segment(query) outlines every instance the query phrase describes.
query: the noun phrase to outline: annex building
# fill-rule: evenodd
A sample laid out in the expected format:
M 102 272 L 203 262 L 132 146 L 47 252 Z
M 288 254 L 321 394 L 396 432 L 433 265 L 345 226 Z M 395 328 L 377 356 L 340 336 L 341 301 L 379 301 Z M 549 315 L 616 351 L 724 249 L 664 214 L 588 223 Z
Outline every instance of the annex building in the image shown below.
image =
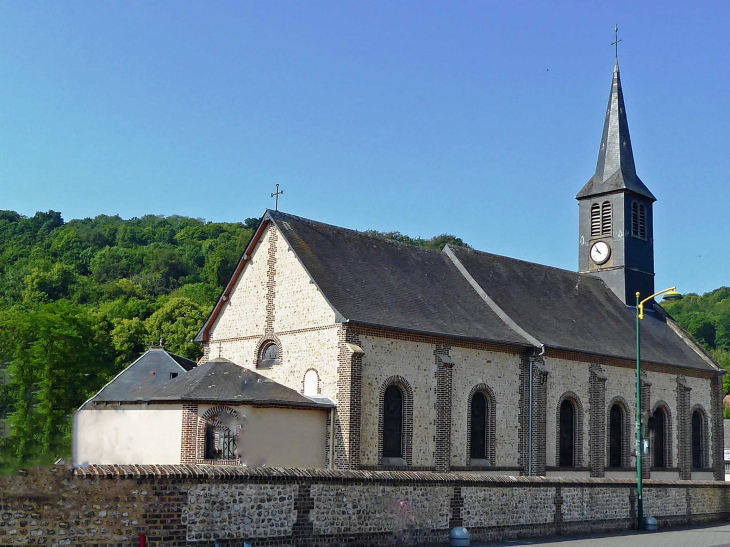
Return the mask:
M 654 292 L 653 205 L 656 199 L 636 173 L 619 72 L 616 63 L 595 174 L 579 192 L 579 271 L 573 272 L 447 244 L 440 253 L 276 211 L 267 211 L 218 303 L 195 339 L 204 345 L 204 356 L 198 365 L 159 386 L 149 386 L 109 400 L 102 392 L 79 412 L 109 412 L 118 409 L 163 412 L 174 407 L 179 435 L 169 439 L 169 463 L 219 463 L 371 470 L 394 469 L 473 472 L 500 475 L 527 474 L 530 390 L 533 396 L 532 459 L 533 474 L 585 477 L 635 477 L 636 379 L 635 292 L 648 296 Z M 649 423 L 650 454 L 643 460 L 645 477 L 671 479 L 724 479 L 722 369 L 655 303 L 642 321 L 642 419 Z M 267 437 L 278 440 L 264 449 Z

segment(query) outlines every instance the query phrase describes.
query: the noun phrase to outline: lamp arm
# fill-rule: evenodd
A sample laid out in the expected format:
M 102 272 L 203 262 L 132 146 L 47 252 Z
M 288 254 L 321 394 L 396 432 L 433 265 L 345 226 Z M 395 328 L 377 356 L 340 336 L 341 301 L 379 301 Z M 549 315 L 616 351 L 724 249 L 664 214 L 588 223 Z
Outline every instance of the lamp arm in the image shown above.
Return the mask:
M 649 301 L 662 294 L 672 291 L 676 290 L 676 287 L 672 287 L 667 289 L 666 289 L 656 293 L 646 298 L 640 302 L 638 306 L 639 310 L 639 319 L 644 319 L 644 304 Z M 638 292 L 637 295 L 638 297 Z

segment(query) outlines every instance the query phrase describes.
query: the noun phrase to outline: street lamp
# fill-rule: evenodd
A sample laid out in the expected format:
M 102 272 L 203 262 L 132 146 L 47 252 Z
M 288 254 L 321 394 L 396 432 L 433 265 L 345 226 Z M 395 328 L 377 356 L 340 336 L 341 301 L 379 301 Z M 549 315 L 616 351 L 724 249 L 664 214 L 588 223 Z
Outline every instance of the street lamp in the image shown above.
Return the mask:
M 638 517 L 638 530 L 644 530 L 642 486 L 642 446 L 641 403 L 641 382 L 640 343 L 640 322 L 644 317 L 644 304 L 649 301 L 662 294 L 666 294 L 664 299 L 670 301 L 674 301 L 682 299 L 682 295 L 676 291 L 676 286 L 671 288 L 658 292 L 640 301 L 640 293 L 636 291 L 636 387 L 637 391 L 636 434 L 637 472 Z

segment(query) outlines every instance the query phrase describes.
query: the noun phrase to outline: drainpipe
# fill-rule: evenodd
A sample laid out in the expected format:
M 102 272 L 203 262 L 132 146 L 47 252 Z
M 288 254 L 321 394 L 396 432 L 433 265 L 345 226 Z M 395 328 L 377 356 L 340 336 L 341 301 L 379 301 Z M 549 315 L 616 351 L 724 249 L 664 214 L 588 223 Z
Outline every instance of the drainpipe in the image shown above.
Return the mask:
M 539 354 L 535 355 L 534 353 L 529 359 L 529 416 L 528 423 L 529 421 L 528 430 L 528 476 L 533 476 L 533 451 L 532 447 L 533 429 L 533 369 L 536 358 L 543 358 L 545 352 L 545 348 L 544 344 L 541 344 L 541 350 Z
M 337 410 L 333 406 L 330 411 L 331 432 L 330 433 L 330 451 L 329 464 L 328 468 L 332 470 L 334 467 L 335 441 L 336 441 L 336 428 L 335 417 L 336 419 L 335 411 Z

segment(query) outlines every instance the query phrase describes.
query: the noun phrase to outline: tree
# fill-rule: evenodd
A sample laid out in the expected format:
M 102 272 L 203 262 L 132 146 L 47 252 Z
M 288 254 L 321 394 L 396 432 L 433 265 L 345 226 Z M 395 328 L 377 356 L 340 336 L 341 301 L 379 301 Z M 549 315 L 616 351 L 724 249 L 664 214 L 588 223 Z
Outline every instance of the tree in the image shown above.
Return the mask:
M 191 341 L 203 325 L 211 309 L 200 306 L 188 298 L 175 297 L 170 299 L 145 322 L 145 326 L 149 332 L 148 341 L 163 340 L 166 348 L 174 353 L 196 360 L 202 356 L 202 350 L 201 345 Z
M 115 361 L 120 370 L 133 362 L 148 346 L 147 341 L 149 338 L 149 334 L 144 322 L 138 316 L 130 319 L 119 319 L 115 321 L 115 325 L 111 334 L 112 342 L 116 355 Z
M 19 307 L 0 313 L 0 362 L 7 362 L 11 380 L 7 387 L 7 398 L 10 408 L 10 434 L 0 445 L 5 464 L 23 465 L 34 462 L 49 463 L 61 456 L 67 455 L 70 445 L 71 423 L 71 411 L 82 403 L 108 380 L 114 369 L 110 342 L 103 324 L 82 308 L 62 301 L 42 305 L 33 310 Z

